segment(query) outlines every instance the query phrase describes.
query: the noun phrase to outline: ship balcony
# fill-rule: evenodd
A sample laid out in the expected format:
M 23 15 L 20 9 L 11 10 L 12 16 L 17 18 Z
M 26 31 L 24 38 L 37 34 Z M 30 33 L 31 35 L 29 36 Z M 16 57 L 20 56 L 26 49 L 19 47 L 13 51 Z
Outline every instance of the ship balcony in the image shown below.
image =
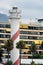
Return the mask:
M 43 32 L 43 30 L 35 30 L 31 29 L 33 30 L 29 29 L 20 29 L 20 31 L 26 31 L 37 32 Z
M 43 51 L 43 48 L 38 48 L 39 51 Z

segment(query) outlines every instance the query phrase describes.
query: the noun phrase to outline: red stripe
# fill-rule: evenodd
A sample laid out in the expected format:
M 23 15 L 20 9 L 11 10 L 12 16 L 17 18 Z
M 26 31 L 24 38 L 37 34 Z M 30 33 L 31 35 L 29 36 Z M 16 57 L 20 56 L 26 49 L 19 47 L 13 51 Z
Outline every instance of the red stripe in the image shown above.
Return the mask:
M 20 31 L 21 30 L 18 30 L 12 37 L 13 42 L 18 36 Z
M 20 63 L 20 59 L 19 59 L 12 65 L 19 65 Z

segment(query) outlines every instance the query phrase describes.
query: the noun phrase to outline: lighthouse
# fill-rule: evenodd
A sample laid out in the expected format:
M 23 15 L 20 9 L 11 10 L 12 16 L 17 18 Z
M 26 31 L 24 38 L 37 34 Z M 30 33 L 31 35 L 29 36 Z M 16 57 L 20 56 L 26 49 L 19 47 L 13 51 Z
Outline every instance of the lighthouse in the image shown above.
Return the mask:
M 12 37 L 14 47 L 11 51 L 11 59 L 13 63 L 13 65 L 19 65 L 20 64 L 19 57 L 19 51 L 16 47 L 16 44 L 19 40 L 19 31 L 20 33 L 19 28 L 20 19 L 21 15 L 20 17 L 21 11 L 17 8 L 19 7 L 12 7 L 12 9 L 8 12 L 10 12 L 10 16 L 9 16 L 11 23 L 11 39 Z

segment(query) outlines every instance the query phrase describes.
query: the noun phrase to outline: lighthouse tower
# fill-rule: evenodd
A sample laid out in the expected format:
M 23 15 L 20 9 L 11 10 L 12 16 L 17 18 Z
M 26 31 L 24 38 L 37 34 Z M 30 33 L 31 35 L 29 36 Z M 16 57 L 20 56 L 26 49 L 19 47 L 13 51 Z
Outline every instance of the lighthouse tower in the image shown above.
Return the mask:
M 10 18 L 9 16 L 11 23 L 11 37 L 14 42 L 13 45 L 14 43 L 14 47 L 12 51 L 11 49 L 11 57 L 13 64 L 14 65 L 19 65 L 20 61 L 19 60 L 19 51 L 16 47 L 16 44 L 19 40 L 19 29 L 20 17 L 20 13 L 21 13 L 19 9 L 17 7 L 13 7 L 10 11 Z

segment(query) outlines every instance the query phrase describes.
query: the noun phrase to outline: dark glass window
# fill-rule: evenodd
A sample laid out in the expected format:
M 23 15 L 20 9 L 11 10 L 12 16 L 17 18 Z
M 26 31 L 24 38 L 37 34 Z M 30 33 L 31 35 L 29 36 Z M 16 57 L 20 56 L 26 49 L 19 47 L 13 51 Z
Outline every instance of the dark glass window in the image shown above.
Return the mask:
M 43 30 L 43 27 L 39 27 L 39 30 Z
M 20 31 L 20 34 L 28 34 L 28 31 Z
M 10 38 L 12 36 L 10 35 L 5 35 L 5 38 Z
M 0 33 L 5 33 L 7 31 L 4 30 L 0 30 Z
M 40 35 L 43 35 L 43 32 L 40 32 Z
M 8 58 L 8 55 L 6 55 L 5 58 Z M 10 59 L 10 54 L 9 57 Z
M 6 26 L 4 24 L 0 24 L 0 28 L 4 28 Z
M 37 30 L 38 30 L 38 27 L 35 27 L 32 29 Z
M 4 43 L 4 40 L 0 40 L 0 43 Z
M 28 29 L 37 30 L 43 30 L 43 27 L 38 27 L 32 26 L 28 26 Z
M 34 41 L 28 41 L 27 44 L 30 44 Z
M 10 25 L 8 24 L 5 25 L 6 28 L 10 28 Z
M 32 36 L 28 36 L 28 39 L 35 39 L 36 41 L 37 37 Z
M 4 34 L 0 34 L 0 38 L 5 38 L 5 35 Z
M 33 29 L 33 26 L 28 26 L 28 29 Z
M 20 36 L 20 39 L 28 39 L 28 36 Z

